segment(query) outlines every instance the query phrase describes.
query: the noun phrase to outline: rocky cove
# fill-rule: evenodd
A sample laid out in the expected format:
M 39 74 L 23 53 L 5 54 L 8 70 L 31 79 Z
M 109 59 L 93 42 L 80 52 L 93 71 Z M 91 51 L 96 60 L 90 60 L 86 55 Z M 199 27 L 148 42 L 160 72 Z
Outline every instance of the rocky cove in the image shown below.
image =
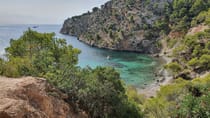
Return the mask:
M 87 45 L 76 39 L 78 39 L 78 38 L 66 35 L 61 34 L 59 33 L 60 25 L 39 25 L 39 27 L 35 29 L 36 31 L 41 32 L 54 32 L 56 33 L 56 37 L 66 39 L 68 44 L 72 45 L 72 46 L 81 50 L 81 54 L 79 54 L 79 59 L 78 66 L 84 68 L 88 66 L 94 68 L 98 66 L 109 66 L 113 67 L 120 73 L 121 77 L 127 85 L 132 85 L 138 88 L 141 88 L 146 86 L 144 85 L 148 85 L 156 81 L 155 73 L 154 71 L 158 70 L 158 67 L 164 62 L 160 59 L 152 57 L 144 54 L 131 52 L 123 51 L 115 51 L 107 49 L 101 49 Z M 34 25 L 21 25 L 17 26 L 13 25 L 15 26 L 8 26 L 0 27 L 0 44 L 1 52 L 4 53 L 4 48 L 6 48 L 9 44 L 10 39 L 13 38 L 18 38 L 28 27 L 32 27 Z M 10 33 L 11 29 L 13 31 L 12 36 Z M 107 59 L 107 57 L 108 56 L 111 58 Z
M 150 2 L 139 0 L 111 0 L 103 5 L 99 8 L 96 7 L 92 9 L 92 12 L 88 12 L 81 15 L 72 17 L 65 20 L 60 32 L 67 35 L 72 35 L 78 37 L 78 40 L 87 44 L 93 47 L 101 48 L 111 50 L 135 52 L 142 54 L 149 54 L 153 56 L 158 56 L 158 60 L 159 65 L 156 65 L 156 69 L 151 69 L 150 75 L 154 75 L 153 82 L 147 83 L 141 83 L 143 86 L 138 87 L 139 93 L 144 94 L 149 97 L 154 96 L 156 92 L 160 87 L 160 85 L 164 85 L 169 83 L 172 79 L 171 75 L 161 66 L 167 63 L 171 62 L 169 58 L 163 54 L 160 40 L 163 38 L 161 33 L 162 29 L 157 28 L 157 22 L 163 19 L 165 10 L 165 6 L 173 2 L 170 0 L 151 0 Z
M 204 0 L 111 0 L 106 3 L 87 12 L 81 15 L 66 19 L 63 25 L 18 25 L 0 26 L 0 118 L 62 118 L 167 118 L 173 117 L 178 118 L 208 118 L 210 109 L 210 47 L 210 0 Z

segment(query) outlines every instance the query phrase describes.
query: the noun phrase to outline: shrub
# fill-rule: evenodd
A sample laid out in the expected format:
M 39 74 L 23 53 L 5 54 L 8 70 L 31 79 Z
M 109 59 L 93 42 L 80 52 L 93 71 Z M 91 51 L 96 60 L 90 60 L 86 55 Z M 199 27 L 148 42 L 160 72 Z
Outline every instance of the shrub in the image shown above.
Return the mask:
M 104 118 L 108 117 L 119 118 L 141 118 L 142 116 L 141 111 L 136 102 L 129 99 L 126 93 L 124 86 L 120 79 L 120 75 L 113 68 L 105 67 L 98 67 L 95 69 L 88 68 L 82 69 L 76 66 L 78 59 L 78 55 L 81 51 L 75 48 L 70 45 L 68 45 L 64 39 L 58 39 L 54 38 L 54 33 L 39 33 L 30 29 L 24 33 L 18 40 L 11 40 L 10 45 L 6 50 L 6 53 L 8 60 L 4 61 L 5 60 L 0 59 L 0 74 L 10 77 L 30 76 L 43 77 L 47 79 L 50 83 L 64 92 L 68 95 L 67 102 L 73 106 L 75 110 L 82 110 L 86 112 L 90 118 Z
M 180 66 L 181 65 L 176 62 L 172 62 L 168 64 L 164 67 L 171 70 L 174 74 L 178 74 L 182 69 L 182 67 Z

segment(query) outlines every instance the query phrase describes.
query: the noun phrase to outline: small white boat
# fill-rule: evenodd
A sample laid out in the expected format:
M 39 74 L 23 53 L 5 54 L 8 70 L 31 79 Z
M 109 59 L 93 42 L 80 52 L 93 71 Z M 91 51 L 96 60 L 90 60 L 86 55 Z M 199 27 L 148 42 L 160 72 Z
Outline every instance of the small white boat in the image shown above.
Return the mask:
M 111 59 L 110 58 L 109 54 L 107 57 L 107 60 Z

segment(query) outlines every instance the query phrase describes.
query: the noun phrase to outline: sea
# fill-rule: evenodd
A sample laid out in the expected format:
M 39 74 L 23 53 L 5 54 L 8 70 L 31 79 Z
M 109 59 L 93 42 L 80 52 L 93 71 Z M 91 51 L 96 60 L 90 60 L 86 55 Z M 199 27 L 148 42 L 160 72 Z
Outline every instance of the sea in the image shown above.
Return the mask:
M 105 49 L 101 49 L 89 46 L 78 40 L 77 41 L 77 37 L 70 36 L 68 35 L 64 35 L 60 33 L 59 32 L 62 26 L 63 25 L 3 25 L 5 26 L 0 26 L 0 54 L 2 57 L 5 53 L 4 49 L 9 46 L 10 39 L 18 39 L 23 33 L 25 31 L 29 28 L 36 31 L 44 33 L 45 32 L 53 32 L 55 33 L 57 38 L 62 38 L 66 39 L 67 43 L 71 45 L 75 48 L 77 48 L 81 50 L 81 54 L 79 55 L 79 59 L 78 66 L 84 68 L 88 66 L 94 68 L 98 66 L 110 66 L 116 69 L 120 74 L 121 79 L 123 80 L 126 85 L 130 85 L 139 88 L 141 88 L 155 81 L 155 73 L 154 73 L 158 68 L 160 64 L 160 60 L 149 56 L 144 54 L 136 53 L 132 52 L 114 51 Z M 38 26 L 34 29 L 33 26 Z

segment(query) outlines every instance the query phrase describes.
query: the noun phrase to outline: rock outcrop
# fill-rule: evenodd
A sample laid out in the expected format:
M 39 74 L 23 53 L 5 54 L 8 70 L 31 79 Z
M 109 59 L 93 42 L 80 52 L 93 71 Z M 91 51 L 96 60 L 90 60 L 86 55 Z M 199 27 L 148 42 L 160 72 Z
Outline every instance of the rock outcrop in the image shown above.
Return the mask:
M 145 53 L 156 53 L 160 51 L 160 47 L 158 47 L 157 41 L 159 38 L 160 29 L 156 28 L 155 24 L 158 20 L 162 20 L 165 12 L 165 6 L 169 5 L 173 0 L 111 0 L 103 5 L 99 8 L 93 8 L 92 12 L 89 12 L 82 15 L 69 18 L 65 21 L 61 30 L 61 33 L 76 36 L 78 37 L 78 39 L 92 46 L 95 46 L 101 48 L 106 48 L 116 50 L 133 51 Z
M 32 77 L 27 77 L 16 79 L 10 78 L 0 77 L 0 118 L 83 118 L 87 117 L 85 115 L 81 113 L 79 114 L 75 114 L 72 110 L 72 109 L 64 100 L 67 96 L 58 90 L 49 85 L 44 79 L 36 79 Z

